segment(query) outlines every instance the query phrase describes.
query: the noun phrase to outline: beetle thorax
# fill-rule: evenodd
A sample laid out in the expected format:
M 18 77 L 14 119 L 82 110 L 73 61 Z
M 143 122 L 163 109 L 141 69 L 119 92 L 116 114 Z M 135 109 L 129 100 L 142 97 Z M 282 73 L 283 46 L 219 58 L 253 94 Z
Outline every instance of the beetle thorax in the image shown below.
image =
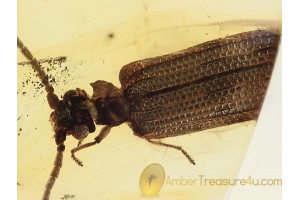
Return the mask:
M 129 105 L 127 99 L 123 96 L 123 92 L 112 84 L 108 82 L 99 80 L 90 84 L 93 88 L 93 95 L 91 99 L 95 107 L 95 108 L 91 108 L 91 112 L 92 113 L 96 113 L 98 114 L 93 114 L 93 118 L 96 124 L 106 125 L 113 126 L 117 126 L 126 121 L 127 121 L 129 114 Z M 98 112 L 92 111 L 96 109 Z

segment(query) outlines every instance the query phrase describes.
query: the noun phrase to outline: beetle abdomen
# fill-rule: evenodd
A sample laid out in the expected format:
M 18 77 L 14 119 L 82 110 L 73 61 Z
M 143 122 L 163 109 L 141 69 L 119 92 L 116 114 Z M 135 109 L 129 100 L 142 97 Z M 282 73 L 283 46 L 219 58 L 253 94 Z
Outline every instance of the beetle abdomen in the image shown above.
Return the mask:
M 120 73 L 120 79 L 124 95 L 128 99 L 130 106 L 129 122 L 136 135 L 142 136 L 147 134 L 147 138 L 160 138 L 174 136 L 250 120 L 257 119 L 270 79 L 276 55 L 279 39 L 279 35 L 273 32 L 259 30 L 239 34 L 201 44 L 176 53 L 134 62 L 123 67 Z

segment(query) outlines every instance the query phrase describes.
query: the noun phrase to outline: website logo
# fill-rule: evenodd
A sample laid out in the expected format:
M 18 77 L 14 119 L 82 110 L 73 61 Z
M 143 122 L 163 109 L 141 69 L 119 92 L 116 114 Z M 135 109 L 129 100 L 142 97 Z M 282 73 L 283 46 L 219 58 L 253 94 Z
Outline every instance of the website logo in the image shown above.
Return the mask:
M 156 163 L 152 163 L 145 168 L 141 174 L 140 177 L 139 183 L 140 189 L 144 195 L 151 196 L 155 195 L 160 191 L 164 184 L 165 178 L 165 172 L 163 168 L 160 164 Z

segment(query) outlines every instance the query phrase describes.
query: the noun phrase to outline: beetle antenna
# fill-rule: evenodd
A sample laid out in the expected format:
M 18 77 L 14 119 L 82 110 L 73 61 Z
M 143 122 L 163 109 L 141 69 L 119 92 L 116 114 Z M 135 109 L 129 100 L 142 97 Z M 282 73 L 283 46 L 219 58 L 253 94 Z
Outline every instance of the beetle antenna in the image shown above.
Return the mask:
M 54 89 L 50 83 L 48 79 L 48 76 L 44 70 L 43 70 L 38 61 L 32 54 L 29 50 L 17 36 L 17 45 L 19 49 L 20 49 L 22 53 L 31 63 L 31 65 L 33 69 L 36 73 L 39 78 L 45 87 L 45 89 L 47 93 L 47 97 L 48 103 L 51 109 L 55 109 L 59 101 L 58 97 L 57 96 L 54 92 Z
M 45 89 L 47 93 L 47 97 L 48 103 L 51 109 L 55 110 L 58 104 L 59 100 L 57 96 L 54 92 L 54 89 L 48 80 L 48 76 L 44 70 L 43 70 L 38 61 L 32 54 L 30 51 L 23 43 L 18 36 L 17 41 L 17 45 L 21 52 L 30 62 L 33 69 L 45 87 Z M 65 148 L 65 147 L 62 140 L 60 143 L 57 148 L 57 152 L 53 168 L 46 186 L 43 197 L 43 200 L 48 200 L 50 196 L 51 191 L 59 174 L 60 170 L 62 166 L 63 156 L 63 152 Z
M 63 150 L 58 150 L 56 156 L 54 164 L 54 166 L 50 175 L 50 177 L 48 181 L 47 180 L 46 188 L 43 195 L 43 200 L 49 200 L 50 194 L 55 182 L 58 177 L 60 170 L 62 166 L 63 156 Z

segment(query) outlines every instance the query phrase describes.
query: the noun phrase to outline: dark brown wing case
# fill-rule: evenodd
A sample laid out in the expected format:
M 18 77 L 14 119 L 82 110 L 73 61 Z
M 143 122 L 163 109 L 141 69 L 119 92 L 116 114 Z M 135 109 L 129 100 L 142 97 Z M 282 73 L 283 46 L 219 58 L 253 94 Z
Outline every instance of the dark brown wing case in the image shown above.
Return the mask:
M 257 119 L 263 102 L 272 72 L 280 38 L 279 33 L 263 30 L 258 30 L 238 34 L 204 43 L 172 54 L 137 61 L 124 66 L 120 72 L 120 80 L 124 96 L 128 99 L 130 106 L 130 115 L 128 121 L 134 131 L 135 135 L 150 138 L 159 138 L 170 137 L 251 120 Z

